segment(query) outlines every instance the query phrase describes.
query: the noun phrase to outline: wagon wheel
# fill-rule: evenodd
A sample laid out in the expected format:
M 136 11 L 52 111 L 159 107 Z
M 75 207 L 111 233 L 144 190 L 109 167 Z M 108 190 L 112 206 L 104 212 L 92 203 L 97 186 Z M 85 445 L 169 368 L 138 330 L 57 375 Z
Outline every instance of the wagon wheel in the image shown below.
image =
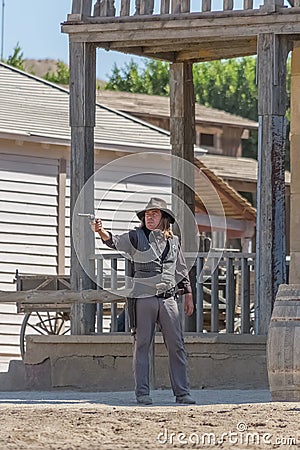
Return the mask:
M 23 320 L 20 333 L 20 349 L 23 360 L 25 355 L 26 349 L 26 335 L 65 335 L 70 333 L 70 314 L 67 312 L 36 312 L 26 313 Z
M 239 334 L 241 334 L 242 327 L 241 318 L 240 316 L 239 316 L 235 318 L 234 323 L 234 333 Z M 254 323 L 254 312 L 252 313 L 251 311 L 250 320 L 250 334 L 254 335 L 255 334 Z

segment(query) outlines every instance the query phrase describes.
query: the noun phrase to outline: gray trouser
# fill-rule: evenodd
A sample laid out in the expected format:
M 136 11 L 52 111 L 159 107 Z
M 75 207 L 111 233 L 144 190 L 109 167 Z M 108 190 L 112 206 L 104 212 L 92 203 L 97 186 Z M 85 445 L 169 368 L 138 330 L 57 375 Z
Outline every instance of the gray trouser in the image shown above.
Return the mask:
M 137 321 L 136 332 L 134 340 L 133 367 L 135 382 L 135 390 L 136 396 L 144 395 L 148 395 L 150 390 L 149 385 L 149 350 L 155 331 L 155 326 L 157 322 L 160 326 L 169 357 L 169 370 L 171 385 L 175 396 L 181 396 L 189 393 L 189 386 L 187 374 L 187 358 L 184 346 L 183 336 L 177 303 L 173 297 L 166 299 L 154 297 L 137 299 L 136 310 L 136 317 Z

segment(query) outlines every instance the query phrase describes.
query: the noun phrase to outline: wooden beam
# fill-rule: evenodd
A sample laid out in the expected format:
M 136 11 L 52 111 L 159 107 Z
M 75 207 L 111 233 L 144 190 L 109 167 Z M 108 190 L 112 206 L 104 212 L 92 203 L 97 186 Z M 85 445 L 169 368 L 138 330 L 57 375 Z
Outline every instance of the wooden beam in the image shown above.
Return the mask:
M 154 53 L 150 53 L 147 51 L 147 47 L 139 46 L 135 46 L 137 47 L 122 48 L 120 51 L 126 54 L 134 54 L 138 56 L 146 57 L 150 57 L 154 59 L 162 60 L 170 62 L 174 62 L 176 58 L 176 53 L 172 51 L 166 51 L 166 52 L 161 48 L 157 49 Z M 107 50 L 112 50 L 119 51 L 118 45 L 111 44 L 107 44 L 105 48 Z
M 250 37 L 245 37 L 238 40 L 231 40 L 226 38 L 212 41 L 209 39 L 194 39 L 192 44 L 190 38 L 185 39 L 181 39 L 179 44 L 174 46 L 174 41 L 162 40 L 156 42 L 150 41 L 140 41 L 138 46 L 135 41 L 110 42 L 96 42 L 97 47 L 103 48 L 106 50 L 113 50 L 125 53 L 149 57 L 158 58 L 160 54 L 162 60 L 166 54 L 166 59 L 175 62 L 181 62 L 208 61 L 225 58 L 254 55 L 257 51 L 257 35 Z M 290 41 L 300 39 L 300 35 L 289 36 Z
M 286 37 L 277 36 L 272 33 L 258 35 L 258 104 L 259 126 L 258 161 L 257 233 L 256 240 L 256 321 L 258 334 L 267 334 L 274 301 L 279 285 L 285 282 L 286 275 L 285 224 L 285 178 L 284 165 L 286 125 L 285 119 L 286 105 L 286 63 L 289 47 Z
M 57 271 L 58 275 L 65 275 L 65 251 L 66 229 L 66 159 L 60 159 L 59 162 L 58 185 L 58 238 L 57 265 Z
M 257 48 L 257 39 L 255 37 L 250 39 L 244 39 L 241 41 L 236 41 L 226 40 L 226 42 L 220 42 L 217 46 L 215 42 L 208 41 L 204 42 L 195 42 L 191 43 L 186 40 L 180 40 L 174 52 L 174 43 L 168 44 L 160 43 L 157 47 L 146 45 L 141 48 L 144 56 L 152 57 L 159 54 L 163 60 L 170 60 L 169 56 L 172 51 L 173 62 L 204 61 L 215 60 L 215 59 L 236 57 L 247 54 L 248 55 L 256 54 Z M 125 50 L 120 48 L 118 43 L 113 43 L 109 48 L 119 51 Z M 129 42 L 128 52 L 136 54 L 135 48 L 132 48 Z M 168 58 L 164 58 L 165 53 L 167 53 Z
M 180 40 L 175 47 L 173 40 L 162 40 L 164 41 L 156 40 L 155 42 L 143 39 L 138 42 L 138 47 L 136 41 L 126 40 L 119 42 L 107 42 L 105 49 L 116 50 L 127 47 L 129 52 L 132 48 L 141 48 L 145 51 L 153 52 L 153 53 L 158 51 L 163 52 L 175 51 L 177 52 L 190 50 L 191 52 L 196 51 L 201 49 L 208 50 L 217 46 L 225 49 L 234 46 L 238 48 L 242 45 L 252 45 L 257 43 L 257 36 L 251 37 L 243 37 L 238 40 L 225 38 L 214 39 L 210 38 L 204 40 L 200 37 L 199 39 L 195 38 L 192 43 L 189 37 L 180 39 Z M 103 45 L 100 42 L 99 45 Z
M 6 302 L 20 303 L 24 305 L 28 304 L 33 305 L 42 305 L 46 304 L 53 305 L 58 304 L 62 305 L 67 304 L 82 304 L 114 302 L 120 301 L 120 299 L 124 299 L 130 291 L 126 290 L 123 290 L 117 293 L 104 290 L 84 290 L 80 291 L 62 290 L 55 291 L 51 290 L 50 291 L 44 290 L 30 290 L 26 291 L 18 291 L 14 292 L 8 291 L 9 292 L 0 291 L 0 303 L 8 303 Z
M 299 235 L 300 223 L 299 205 L 300 197 L 300 161 L 299 157 L 300 141 L 299 99 L 300 93 L 300 44 L 295 42 L 292 54 L 291 75 L 291 113 L 290 142 L 291 177 L 291 185 L 290 208 L 291 213 L 290 228 L 290 253 L 291 259 L 290 263 L 289 282 L 291 284 L 300 284 L 300 233 Z
M 252 221 L 248 221 L 240 219 L 234 219 L 226 217 L 226 222 L 227 230 L 236 231 L 240 232 L 241 236 L 249 237 L 253 237 L 255 229 L 255 223 Z M 224 228 L 224 220 L 218 216 L 211 216 L 213 215 L 208 216 L 207 213 L 203 213 L 197 212 L 195 215 L 196 220 L 199 227 L 205 227 L 209 232 L 211 229 L 211 221 L 213 221 L 215 230 L 226 231 Z
M 256 45 L 253 45 L 245 47 L 237 46 L 222 48 L 212 48 L 208 50 L 198 49 L 200 50 L 194 51 L 186 50 L 178 53 L 176 57 L 175 62 L 200 62 L 234 58 L 245 56 L 250 56 L 256 54 Z
M 62 27 L 62 31 L 70 34 L 70 40 L 81 42 L 97 42 L 100 47 L 102 42 L 118 42 L 122 47 L 122 42 L 126 42 L 126 46 L 131 41 L 133 46 L 138 45 L 142 42 L 146 42 L 150 45 L 160 45 L 173 42 L 175 52 L 179 35 L 180 39 L 187 39 L 191 43 L 195 41 L 203 42 L 207 40 L 219 42 L 226 39 L 235 40 L 254 37 L 266 31 L 282 35 L 296 35 L 295 40 L 300 33 L 300 15 L 293 12 L 293 8 L 289 9 L 281 9 L 280 14 L 266 14 L 258 10 L 237 11 L 208 13 L 197 15 L 187 14 L 183 15 L 147 16 L 132 17 L 124 19 L 124 17 L 106 20 L 95 18 L 91 18 L 82 23 L 73 24 L 67 21 Z
M 181 243 L 184 252 L 196 252 L 196 225 L 194 217 L 195 211 L 194 176 L 194 154 L 195 132 L 195 101 L 192 70 L 192 64 L 181 63 L 177 64 L 170 64 L 170 137 L 172 148 L 172 206 L 177 222 L 175 232 L 181 236 Z M 195 314 L 192 317 L 187 319 L 186 329 L 191 331 L 196 329 Z M 194 296 L 195 299 L 195 272 L 193 269 L 190 274 Z
M 96 49 L 93 44 L 79 43 L 70 43 L 70 113 L 71 135 L 71 207 L 70 211 L 71 227 L 71 290 L 76 291 L 93 288 L 93 282 L 89 276 L 93 269 L 90 265 L 89 256 L 95 253 L 93 233 L 86 227 L 82 226 L 82 222 L 74 214 L 75 206 L 78 201 L 80 192 L 90 178 L 94 173 L 94 137 L 95 115 L 96 63 Z M 71 328 L 73 334 L 89 334 L 94 331 L 95 317 L 95 309 L 94 305 L 77 304 L 72 307 L 71 316 Z M 94 212 L 94 186 L 90 184 L 85 190 L 85 196 L 81 195 L 77 210 L 86 213 Z
M 252 182 L 250 181 L 237 180 L 233 179 L 227 178 L 224 176 L 221 177 L 234 189 L 239 192 L 247 192 L 256 193 L 257 191 L 257 184 L 256 180 Z

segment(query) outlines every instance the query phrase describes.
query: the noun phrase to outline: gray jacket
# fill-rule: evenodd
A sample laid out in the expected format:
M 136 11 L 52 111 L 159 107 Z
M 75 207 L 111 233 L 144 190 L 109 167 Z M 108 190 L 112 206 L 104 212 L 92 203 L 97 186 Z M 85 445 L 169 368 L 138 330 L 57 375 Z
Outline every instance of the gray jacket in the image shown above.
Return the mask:
M 177 235 L 167 239 L 161 231 L 157 230 L 151 231 L 144 228 L 135 228 L 135 229 L 121 235 L 111 235 L 110 239 L 103 242 L 109 247 L 125 253 L 133 260 L 134 266 L 132 297 L 147 297 L 155 295 L 157 291 L 157 285 L 160 285 L 160 291 L 165 291 L 173 288 L 184 289 L 184 293 L 191 292 L 190 282 L 187 268 Z

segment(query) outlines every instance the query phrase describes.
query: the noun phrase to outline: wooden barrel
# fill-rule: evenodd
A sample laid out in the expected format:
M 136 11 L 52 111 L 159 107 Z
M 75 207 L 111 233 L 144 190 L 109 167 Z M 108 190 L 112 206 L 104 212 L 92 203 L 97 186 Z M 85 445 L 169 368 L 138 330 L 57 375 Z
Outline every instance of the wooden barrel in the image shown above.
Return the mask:
M 267 365 L 270 389 L 273 401 L 300 401 L 300 285 L 281 285 L 277 294 L 268 332 L 267 347 Z

